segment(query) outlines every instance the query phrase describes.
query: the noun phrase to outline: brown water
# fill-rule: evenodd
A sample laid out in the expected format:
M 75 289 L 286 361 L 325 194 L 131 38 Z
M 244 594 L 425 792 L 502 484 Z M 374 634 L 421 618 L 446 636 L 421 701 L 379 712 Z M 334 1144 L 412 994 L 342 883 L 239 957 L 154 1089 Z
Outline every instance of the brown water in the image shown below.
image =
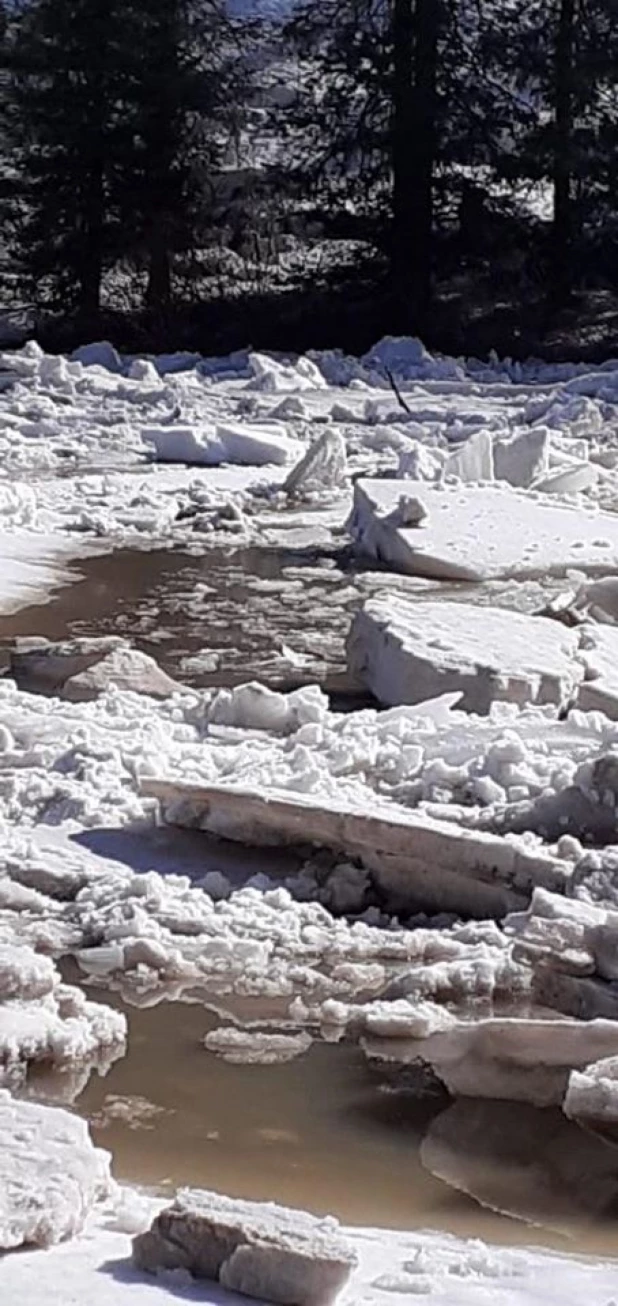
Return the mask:
M 362 599 L 331 555 L 258 548 L 212 549 L 197 557 L 177 552 L 149 551 L 124 551 L 83 560 L 78 564 L 80 579 L 58 592 L 49 603 L 28 608 L 10 617 L 0 617 L 0 646 L 22 636 L 42 636 L 51 640 L 108 635 L 124 636 L 157 660 L 169 674 L 192 686 L 230 686 L 255 678 L 283 689 L 318 681 L 329 691 L 354 692 L 359 689 L 346 672 L 345 641 L 351 615 Z
M 397 1079 L 370 1066 L 357 1046 L 316 1043 L 303 1057 L 282 1066 L 239 1066 L 226 1063 L 203 1048 L 204 1035 L 221 1021 L 203 1006 L 165 1003 L 145 1010 L 125 1008 L 129 1022 L 129 1051 L 103 1079 L 94 1074 L 75 1106 L 90 1122 L 95 1143 L 113 1152 L 115 1177 L 167 1191 L 186 1184 L 259 1200 L 274 1200 L 336 1215 L 347 1223 L 414 1230 L 425 1227 L 515 1245 L 534 1244 L 598 1254 L 616 1254 L 618 1238 L 613 1220 L 587 1215 L 589 1193 L 574 1186 L 569 1194 L 570 1218 L 564 1219 L 564 1192 L 553 1192 L 546 1176 L 542 1142 L 528 1193 L 530 1207 L 539 1219 L 539 1183 L 542 1178 L 549 1231 L 494 1214 L 425 1171 L 419 1154 L 423 1136 L 446 1102 L 437 1095 L 421 1098 L 397 1086 Z M 570 1131 L 579 1144 L 585 1135 L 556 1111 L 538 1112 L 539 1137 L 560 1127 L 568 1148 Z M 502 1199 L 510 1186 L 503 1161 L 495 1169 L 495 1189 Z M 526 1209 L 527 1191 L 516 1171 L 518 1209 Z M 554 1198 L 569 1238 L 550 1230 L 555 1221 Z M 491 1164 L 485 1157 L 484 1188 L 491 1194 Z M 610 1159 L 615 1156 L 618 1192 L 618 1149 L 607 1148 Z

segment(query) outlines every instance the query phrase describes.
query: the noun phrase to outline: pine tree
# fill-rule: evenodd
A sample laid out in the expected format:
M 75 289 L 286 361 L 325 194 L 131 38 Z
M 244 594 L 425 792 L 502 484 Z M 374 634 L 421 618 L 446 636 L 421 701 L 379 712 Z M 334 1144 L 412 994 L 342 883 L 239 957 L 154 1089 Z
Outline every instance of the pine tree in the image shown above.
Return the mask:
M 194 249 L 212 204 L 214 177 L 219 169 L 232 122 L 240 111 L 243 62 L 236 29 L 218 0 L 127 0 L 125 23 L 133 26 L 130 102 L 128 113 L 134 139 L 127 150 L 121 177 L 123 230 L 132 234 L 129 242 L 148 268 L 147 303 L 151 309 L 164 310 L 172 295 L 172 264 L 174 254 Z
M 22 133 L 23 198 L 27 214 L 20 233 L 20 247 L 28 273 L 39 290 L 43 285 L 52 302 L 80 312 L 86 319 L 98 315 L 103 274 L 113 243 L 114 175 L 122 140 L 123 8 L 122 0 L 35 0 L 22 11 L 11 62 L 13 91 Z

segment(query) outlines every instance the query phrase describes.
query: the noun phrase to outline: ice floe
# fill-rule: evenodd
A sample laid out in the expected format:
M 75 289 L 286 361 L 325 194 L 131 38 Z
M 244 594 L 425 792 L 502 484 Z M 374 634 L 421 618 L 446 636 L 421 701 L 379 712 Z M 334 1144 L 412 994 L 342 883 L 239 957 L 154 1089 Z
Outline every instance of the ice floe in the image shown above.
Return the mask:
M 384 479 L 356 481 L 354 492 L 354 508 L 349 529 L 365 553 L 407 573 L 444 580 L 480 581 L 493 578 L 567 574 L 570 569 L 597 577 L 618 571 L 618 517 L 597 510 L 558 505 L 555 501 L 500 485 L 428 485 L 423 482 Z M 402 496 L 419 495 L 428 516 L 414 528 L 399 525 L 391 518 Z

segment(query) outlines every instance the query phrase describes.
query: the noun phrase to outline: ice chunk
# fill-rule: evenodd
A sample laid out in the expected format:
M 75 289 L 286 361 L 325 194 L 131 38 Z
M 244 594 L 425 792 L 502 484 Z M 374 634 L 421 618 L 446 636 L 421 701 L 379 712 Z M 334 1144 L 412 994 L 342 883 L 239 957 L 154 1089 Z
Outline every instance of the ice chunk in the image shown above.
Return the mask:
M 481 431 L 476 433 L 467 440 L 454 452 L 449 455 L 444 464 L 442 473 L 444 477 L 455 477 L 460 481 L 469 483 L 489 481 L 494 480 L 494 471 L 493 448 L 491 434 L 487 431 Z
M 112 373 L 121 374 L 123 370 L 123 365 L 120 356 L 114 346 L 105 340 L 78 347 L 71 356 L 72 360 L 81 364 L 85 367 L 98 366 Z
M 142 1269 L 153 1272 L 178 1268 L 189 1270 L 196 1278 L 218 1280 L 227 1289 L 284 1306 L 329 1306 L 345 1284 L 357 1262 L 356 1255 L 334 1219 L 320 1220 L 306 1213 L 276 1206 L 235 1200 L 196 1190 L 184 1190 L 179 1193 L 174 1204 L 156 1216 L 149 1231 L 136 1237 L 133 1244 L 134 1261 Z
M 275 692 L 255 681 L 230 690 L 221 690 L 214 698 L 210 708 L 209 719 L 213 724 L 268 731 L 278 734 L 287 734 L 304 724 L 321 720 L 328 711 L 328 701 L 317 686 L 304 688 L 287 695 Z
M 579 686 L 577 696 L 577 705 L 583 712 L 600 711 L 613 720 L 618 719 L 618 627 L 609 625 L 595 625 L 590 623 L 579 629 L 579 638 L 580 644 L 579 655 L 585 670 L 584 680 Z
M 234 1064 L 265 1065 L 286 1063 L 306 1053 L 312 1044 L 312 1037 L 304 1032 L 295 1034 L 282 1032 L 268 1033 L 229 1026 L 213 1030 L 205 1036 L 204 1044 L 207 1050 Z
M 582 619 L 587 615 L 593 620 L 606 624 L 618 624 L 618 577 L 610 576 L 599 580 L 586 583 L 580 587 L 575 596 L 573 603 L 574 609 L 582 614 Z
M 142 441 L 153 450 L 155 457 L 161 461 L 217 466 L 223 463 L 234 463 L 258 466 L 270 464 L 283 465 L 301 457 L 303 446 L 287 434 L 287 429 L 283 423 L 257 423 L 253 426 L 228 422 L 202 428 L 177 423 L 158 427 L 144 427 L 141 432 Z
M 589 462 L 581 462 L 573 461 L 540 477 L 533 482 L 532 489 L 539 493 L 552 494 L 572 494 L 584 491 L 595 485 L 598 479 L 598 468 Z
M 5 1250 L 27 1246 L 46 1247 L 80 1233 L 89 1212 L 97 1202 L 111 1194 L 110 1155 L 92 1145 L 85 1122 L 67 1111 L 13 1099 L 7 1091 L 0 1090 L 0 1249 Z
M 389 479 L 356 481 L 354 489 L 354 507 L 349 529 L 362 550 L 403 572 L 440 579 L 467 580 L 566 574 L 571 568 L 596 576 L 618 571 L 618 517 L 612 514 L 557 505 L 554 501 L 537 498 L 503 485 L 449 486 Z M 427 521 L 412 530 L 394 526 L 389 519 L 402 494 L 419 495 L 428 512 Z
M 468 711 L 487 714 L 493 701 L 552 703 L 563 707 L 571 701 L 584 672 L 576 659 L 577 636 L 554 621 L 509 611 L 449 602 L 408 601 L 392 595 L 369 600 L 354 619 L 347 643 L 349 671 L 363 679 L 379 701 L 388 705 L 419 703 L 445 692 L 462 692 L 461 706 Z
M 62 697 L 72 701 L 90 701 L 98 697 L 112 686 L 119 690 L 148 695 L 157 698 L 166 698 L 183 690 L 183 686 L 167 675 L 150 656 L 136 649 L 127 647 L 115 649 L 100 661 L 67 680 L 62 687 Z
M 119 689 L 164 698 L 183 688 L 165 673 L 151 657 L 133 648 L 120 638 L 110 637 L 98 639 L 80 639 L 58 644 L 28 641 L 20 641 L 10 656 L 10 670 L 19 685 L 31 692 L 52 693 L 71 701 L 89 701 L 95 699 L 112 685 Z
M 310 447 L 299 463 L 293 468 L 283 486 L 284 491 L 291 495 L 299 496 L 340 489 L 345 485 L 347 477 L 347 458 L 345 442 L 341 434 L 337 430 L 326 429 Z
M 549 459 L 550 433 L 544 426 L 521 431 L 510 440 L 496 440 L 493 447 L 494 469 L 496 480 L 509 482 L 513 487 L 526 488 L 547 472 Z
M 610 1057 L 594 1063 L 581 1070 L 572 1072 L 569 1079 L 563 1110 L 568 1117 L 590 1127 L 618 1123 L 618 1057 Z
M 10 999 L 32 1000 L 40 998 L 52 991 L 59 982 L 59 977 L 50 958 L 38 954 L 28 947 L 9 944 L 0 944 L 0 1001 L 4 1002 Z
M 327 388 L 327 384 L 319 368 L 308 357 L 301 357 L 294 363 L 282 363 L 264 354 L 252 353 L 249 357 L 249 362 L 253 375 L 251 380 L 247 382 L 246 389 L 275 394 L 290 392 L 294 393 L 310 390 L 323 390 Z

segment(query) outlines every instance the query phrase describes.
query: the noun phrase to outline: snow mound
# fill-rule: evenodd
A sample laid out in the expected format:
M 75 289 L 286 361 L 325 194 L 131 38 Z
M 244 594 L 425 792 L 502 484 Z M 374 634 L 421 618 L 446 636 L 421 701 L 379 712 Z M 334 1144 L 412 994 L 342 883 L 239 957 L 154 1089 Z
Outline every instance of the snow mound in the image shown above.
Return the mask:
M 0 1134 L 2 1141 L 0 1152 L 0 1249 L 7 1250 L 28 1246 L 46 1247 L 76 1235 L 82 1230 L 87 1216 L 97 1202 L 109 1196 L 112 1190 L 109 1154 L 93 1147 L 85 1121 L 63 1110 L 17 1101 L 6 1091 L 0 1089 Z

